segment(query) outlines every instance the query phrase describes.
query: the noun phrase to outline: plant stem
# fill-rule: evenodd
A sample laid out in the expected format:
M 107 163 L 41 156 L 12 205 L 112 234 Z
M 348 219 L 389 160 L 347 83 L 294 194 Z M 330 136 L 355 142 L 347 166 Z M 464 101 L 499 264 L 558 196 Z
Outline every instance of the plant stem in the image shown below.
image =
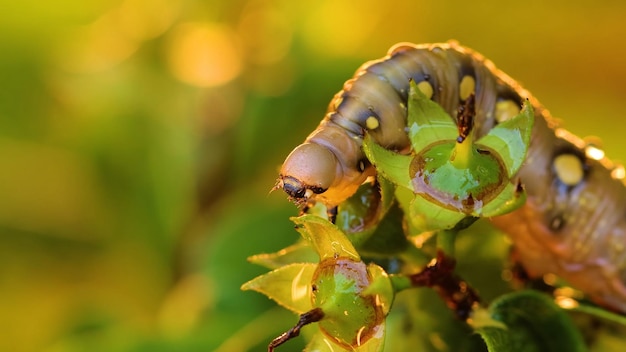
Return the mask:
M 451 163 L 458 169 L 467 169 L 469 164 L 472 157 L 473 141 L 473 133 L 471 133 L 460 143 L 456 143 L 452 153 Z
M 458 232 L 456 229 L 452 229 L 448 230 L 443 230 L 437 233 L 437 248 L 443 252 L 447 257 L 454 258 L 455 254 L 454 247 L 456 236 Z

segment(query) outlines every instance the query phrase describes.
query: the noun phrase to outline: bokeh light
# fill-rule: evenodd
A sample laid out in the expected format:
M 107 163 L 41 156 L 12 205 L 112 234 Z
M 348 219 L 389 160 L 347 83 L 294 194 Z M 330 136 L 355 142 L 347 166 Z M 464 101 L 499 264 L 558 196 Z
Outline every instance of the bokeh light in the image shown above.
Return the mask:
M 174 76 L 183 82 L 200 87 L 210 87 L 222 85 L 234 79 L 241 73 L 242 65 L 242 59 L 238 48 L 237 39 L 232 30 L 223 25 L 199 23 L 185 23 L 177 26 L 172 32 L 168 49 L 168 62 Z

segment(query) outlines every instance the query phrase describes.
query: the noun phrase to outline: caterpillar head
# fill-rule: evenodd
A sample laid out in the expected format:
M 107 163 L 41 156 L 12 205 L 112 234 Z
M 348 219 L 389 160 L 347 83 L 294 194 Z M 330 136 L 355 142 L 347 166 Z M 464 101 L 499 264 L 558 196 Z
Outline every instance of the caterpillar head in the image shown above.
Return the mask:
M 312 198 L 316 195 L 326 192 L 333 184 L 337 175 L 341 171 L 338 165 L 338 161 L 334 154 L 326 147 L 315 143 L 304 143 L 293 150 L 288 156 L 282 166 L 278 180 L 275 188 L 282 188 L 289 196 L 290 200 L 299 205 L 305 205 Z
M 364 162 L 352 161 L 361 153 L 344 153 L 338 156 L 334 150 L 323 144 L 317 143 L 305 143 L 300 145 L 289 154 L 282 167 L 274 189 L 282 188 L 292 202 L 301 207 L 312 204 L 318 201 L 330 208 L 336 206 L 352 195 L 368 176 L 372 174 L 371 168 L 366 168 Z

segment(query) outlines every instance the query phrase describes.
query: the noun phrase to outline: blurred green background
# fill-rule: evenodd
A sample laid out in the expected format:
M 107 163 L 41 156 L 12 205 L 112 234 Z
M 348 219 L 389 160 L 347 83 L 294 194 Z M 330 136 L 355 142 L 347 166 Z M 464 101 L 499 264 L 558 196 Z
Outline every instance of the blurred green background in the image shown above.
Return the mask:
M 623 98 L 626 93 L 626 31 L 624 2 L 542 1 L 506 2 L 498 1 L 322 1 L 64 0 L 50 2 L 27 0 L 16 2 L 3 1 L 0 7 L 0 293 L 0 351 L 229 351 L 264 350 L 267 340 L 292 325 L 296 318 L 257 293 L 239 291 L 241 284 L 266 270 L 245 262 L 250 254 L 277 250 L 299 238 L 288 218 L 297 211 L 279 192 L 268 194 L 284 156 L 319 123 L 331 98 L 362 62 L 383 56 L 396 41 L 436 42 L 454 39 L 483 53 L 510 75 L 520 81 L 576 134 L 601 136 L 609 157 L 626 160 L 623 144 Z

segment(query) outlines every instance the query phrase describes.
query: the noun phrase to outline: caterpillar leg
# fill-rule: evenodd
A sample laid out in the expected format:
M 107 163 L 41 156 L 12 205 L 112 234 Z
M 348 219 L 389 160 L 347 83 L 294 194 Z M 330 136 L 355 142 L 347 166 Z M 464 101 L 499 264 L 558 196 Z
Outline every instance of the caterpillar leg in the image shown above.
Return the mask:
M 327 214 L 328 218 L 331 223 L 335 224 L 338 210 L 338 207 L 336 206 L 327 209 Z

